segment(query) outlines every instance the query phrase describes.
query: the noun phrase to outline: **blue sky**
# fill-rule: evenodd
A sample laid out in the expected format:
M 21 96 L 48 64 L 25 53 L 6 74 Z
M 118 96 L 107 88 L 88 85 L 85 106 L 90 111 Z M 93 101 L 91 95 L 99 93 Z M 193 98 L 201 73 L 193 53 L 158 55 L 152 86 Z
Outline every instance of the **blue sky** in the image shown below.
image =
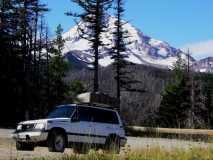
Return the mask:
M 162 40 L 167 42 L 173 46 L 179 48 L 190 48 L 192 54 L 197 58 L 202 58 L 209 55 L 213 54 L 213 0 L 125 0 L 125 5 L 126 11 L 124 19 L 130 21 L 135 27 L 139 29 L 147 35 L 157 39 Z M 57 24 L 61 23 L 65 31 L 66 31 L 74 25 L 72 18 L 65 15 L 64 13 L 68 11 L 78 11 L 77 6 L 70 1 L 72 0 L 41 0 L 45 3 L 47 3 L 51 11 L 47 15 L 47 20 L 50 27 L 52 34 Z

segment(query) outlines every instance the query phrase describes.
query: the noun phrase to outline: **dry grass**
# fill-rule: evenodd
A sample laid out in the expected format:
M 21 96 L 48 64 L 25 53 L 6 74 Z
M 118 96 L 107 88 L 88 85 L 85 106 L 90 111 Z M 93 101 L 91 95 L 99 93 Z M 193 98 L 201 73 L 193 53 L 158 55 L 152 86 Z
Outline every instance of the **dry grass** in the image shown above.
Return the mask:
M 171 151 L 164 150 L 160 148 L 150 148 L 148 149 L 138 150 L 133 151 L 127 150 L 123 153 L 119 155 L 108 154 L 104 154 L 95 152 L 90 152 L 90 154 L 86 155 L 66 155 L 60 158 L 51 159 L 45 158 L 37 158 L 33 160 L 213 160 L 213 150 L 208 149 L 192 148 L 189 150 L 187 150 L 175 149 Z
M 74 155 L 71 149 L 67 149 L 65 153 L 66 154 L 53 154 L 48 152 L 47 148 L 38 148 L 33 152 L 17 152 L 15 149 L 15 143 L 14 141 L 10 139 L 0 138 L 0 154 L 1 156 L 1 147 L 2 149 L 6 149 L 9 151 L 5 152 L 8 155 L 4 157 L 0 157 L 0 159 L 4 160 L 8 159 L 9 160 L 29 160 L 27 159 L 34 160 L 213 160 L 213 147 L 209 148 L 201 148 L 193 146 L 193 145 L 189 147 L 189 149 L 174 148 L 170 149 L 160 148 L 162 147 L 145 146 L 142 150 L 142 148 L 131 150 L 129 146 L 122 150 L 120 155 L 106 154 L 102 153 L 101 151 L 99 152 L 92 151 L 87 155 Z M 35 157 L 45 157 L 43 158 L 33 158 Z M 209 142 L 213 143 L 213 139 Z

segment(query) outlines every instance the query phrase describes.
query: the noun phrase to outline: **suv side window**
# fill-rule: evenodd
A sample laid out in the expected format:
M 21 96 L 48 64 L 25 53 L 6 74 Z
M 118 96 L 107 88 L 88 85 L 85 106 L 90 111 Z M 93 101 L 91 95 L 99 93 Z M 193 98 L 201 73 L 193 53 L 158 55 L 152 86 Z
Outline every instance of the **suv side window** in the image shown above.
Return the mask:
M 76 108 L 76 111 L 75 109 L 73 116 L 72 114 L 71 121 L 74 122 L 78 122 L 79 121 L 78 108 Z
M 108 121 L 109 123 L 114 124 L 119 124 L 118 118 L 116 112 L 110 111 L 108 111 L 108 119 L 109 117 Z
M 78 107 L 78 110 L 79 120 L 82 121 L 90 122 L 93 121 L 94 118 L 93 117 L 92 110 L 88 107 Z
M 116 112 L 105 110 L 93 108 L 92 111 L 93 109 L 94 121 L 95 122 L 102 123 L 115 124 L 119 124 L 118 118 Z

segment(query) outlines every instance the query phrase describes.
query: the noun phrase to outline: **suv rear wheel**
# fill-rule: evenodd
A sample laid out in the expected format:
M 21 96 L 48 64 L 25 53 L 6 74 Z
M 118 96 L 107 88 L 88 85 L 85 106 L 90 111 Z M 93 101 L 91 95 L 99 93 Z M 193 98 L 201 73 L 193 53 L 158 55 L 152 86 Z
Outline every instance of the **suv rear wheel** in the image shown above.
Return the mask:
M 20 151 L 33 151 L 35 146 L 33 146 L 35 145 L 31 143 L 27 143 L 16 141 L 16 149 Z
M 111 153 L 119 154 L 120 152 L 120 137 L 118 136 L 111 136 L 107 138 L 105 145 L 105 150 Z
M 55 130 L 54 132 L 53 130 L 52 134 L 51 132 L 48 138 L 48 148 L 50 152 L 64 152 L 66 145 L 66 141 L 65 134 L 63 132 Z

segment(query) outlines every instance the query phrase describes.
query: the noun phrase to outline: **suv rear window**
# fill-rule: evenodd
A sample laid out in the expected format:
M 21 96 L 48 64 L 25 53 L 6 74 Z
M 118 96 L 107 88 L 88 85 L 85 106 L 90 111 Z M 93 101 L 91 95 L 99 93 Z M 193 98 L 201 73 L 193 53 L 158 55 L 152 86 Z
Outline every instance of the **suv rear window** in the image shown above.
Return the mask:
M 79 113 L 78 111 L 79 116 L 79 120 L 82 121 L 95 122 L 102 123 L 115 124 L 119 124 L 118 118 L 116 112 L 111 111 L 107 110 L 100 109 L 96 108 L 84 107 L 79 107 Z
M 119 124 L 118 118 L 116 112 L 105 110 L 97 109 L 93 109 L 94 113 L 93 111 L 94 115 L 94 122 L 106 123 L 111 124 Z

